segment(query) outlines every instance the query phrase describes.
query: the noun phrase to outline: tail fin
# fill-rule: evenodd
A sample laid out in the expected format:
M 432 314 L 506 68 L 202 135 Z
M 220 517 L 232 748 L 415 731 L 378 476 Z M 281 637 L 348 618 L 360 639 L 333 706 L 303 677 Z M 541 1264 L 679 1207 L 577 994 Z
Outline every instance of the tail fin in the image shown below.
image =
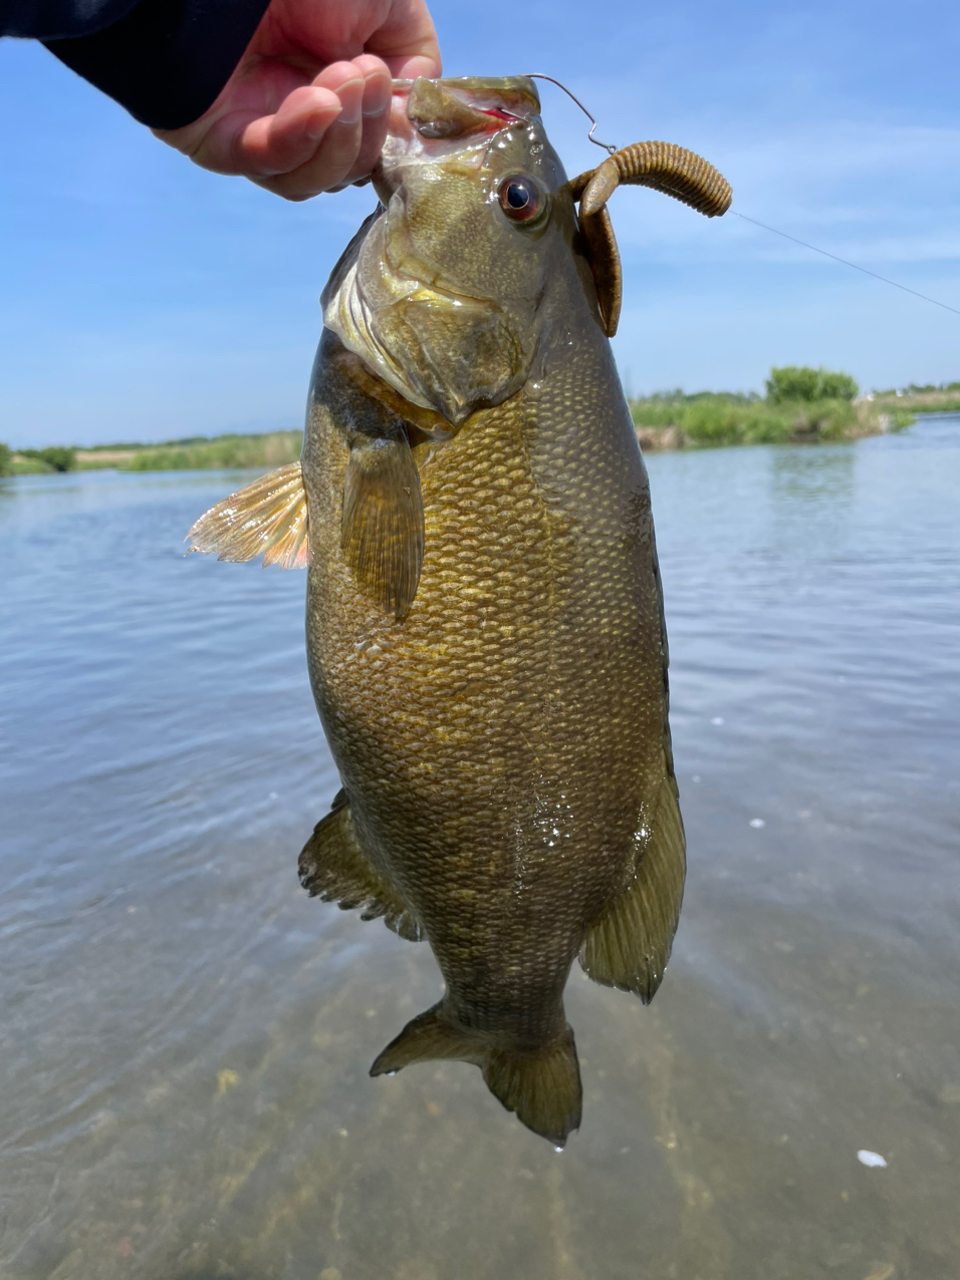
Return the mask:
M 486 1084 L 507 1110 L 514 1112 L 524 1125 L 561 1148 L 570 1132 L 580 1126 L 582 1090 L 573 1033 L 569 1026 L 547 1043 L 534 1049 L 501 1048 L 490 1044 L 486 1034 L 463 1027 L 447 1014 L 442 1002 L 411 1021 L 376 1059 L 369 1073 L 373 1076 L 395 1072 L 414 1063 L 441 1059 L 466 1061 L 481 1067 Z

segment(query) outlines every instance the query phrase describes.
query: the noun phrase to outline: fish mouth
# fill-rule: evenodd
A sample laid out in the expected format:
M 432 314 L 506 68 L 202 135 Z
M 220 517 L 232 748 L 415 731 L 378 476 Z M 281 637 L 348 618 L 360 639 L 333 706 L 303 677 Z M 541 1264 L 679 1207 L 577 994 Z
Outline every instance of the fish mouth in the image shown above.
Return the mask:
M 502 129 L 531 122 L 540 113 L 540 100 L 533 80 L 526 76 L 510 77 L 467 77 L 438 79 L 394 80 L 389 132 L 382 153 L 373 174 L 373 184 L 382 202 L 386 204 L 399 183 L 398 166 L 418 159 L 433 160 L 445 154 L 468 151 L 473 141 L 484 149 L 492 136 Z
M 393 81 L 394 100 L 404 104 L 406 118 L 422 139 L 433 140 L 464 137 L 471 134 L 495 132 L 506 125 L 538 115 L 540 110 L 539 96 L 531 78 L 524 76 L 502 78 L 468 77 L 431 80 L 421 77 L 413 81 Z

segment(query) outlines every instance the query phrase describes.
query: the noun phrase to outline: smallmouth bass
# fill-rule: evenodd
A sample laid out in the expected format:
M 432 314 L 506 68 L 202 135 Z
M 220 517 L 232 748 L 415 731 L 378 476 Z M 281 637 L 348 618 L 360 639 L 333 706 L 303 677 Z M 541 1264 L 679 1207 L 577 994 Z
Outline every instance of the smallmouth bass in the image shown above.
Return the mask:
M 323 293 L 324 328 L 313 372 L 302 458 L 218 503 L 191 528 L 191 549 L 294 567 L 308 565 L 306 645 L 314 698 L 344 786 L 300 855 L 300 880 L 311 894 L 378 918 L 406 939 L 428 939 L 446 982 L 444 999 L 409 1023 L 372 1064 L 374 1076 L 430 1059 L 459 1059 L 479 1066 L 490 1089 L 524 1124 L 560 1147 L 580 1121 L 581 1087 L 576 1051 L 561 997 L 575 957 L 592 979 L 651 999 L 663 977 L 680 911 L 686 853 L 668 727 L 667 644 L 647 477 L 608 343 L 621 305 L 619 263 L 605 202 L 620 181 L 656 186 L 712 216 L 729 205 L 729 186 L 703 160 L 663 143 L 636 144 L 570 182 L 543 129 L 533 80 L 518 78 L 397 82 L 393 128 L 372 180 L 381 204 L 349 244 Z

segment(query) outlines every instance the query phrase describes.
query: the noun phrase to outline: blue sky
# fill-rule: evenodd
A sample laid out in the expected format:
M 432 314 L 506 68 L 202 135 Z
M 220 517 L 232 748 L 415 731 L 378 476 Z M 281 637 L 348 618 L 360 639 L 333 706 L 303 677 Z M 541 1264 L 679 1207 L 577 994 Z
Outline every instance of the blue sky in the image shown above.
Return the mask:
M 299 426 L 320 320 L 318 298 L 330 268 L 372 201 L 368 190 L 352 190 L 293 206 L 242 181 L 206 174 L 166 147 L 36 45 L 4 39 L 0 48 L 0 336 L 0 439 L 19 445 L 146 439 Z M 600 120 L 599 136 L 621 144 L 660 137 L 703 152 L 734 184 L 734 208 L 960 309 L 960 9 L 937 2 L 761 4 L 538 2 L 501 9 L 439 0 L 433 6 L 448 74 L 504 74 L 541 69 L 567 82 Z M 760 389 L 771 364 L 806 363 L 848 370 L 866 387 L 960 379 L 960 318 L 790 244 L 729 215 L 711 222 L 651 191 L 620 191 L 611 206 L 625 265 L 625 308 L 615 349 L 627 389 Z M 601 155 L 585 141 L 585 121 L 557 89 L 542 87 L 547 127 L 571 174 Z

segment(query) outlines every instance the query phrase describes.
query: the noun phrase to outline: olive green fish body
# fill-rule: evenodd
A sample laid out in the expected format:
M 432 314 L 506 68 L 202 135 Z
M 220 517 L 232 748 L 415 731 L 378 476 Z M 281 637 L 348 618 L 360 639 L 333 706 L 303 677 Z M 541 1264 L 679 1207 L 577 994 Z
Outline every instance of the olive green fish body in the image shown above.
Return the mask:
M 633 146 L 570 183 L 545 135 L 532 79 L 397 82 L 393 125 L 373 180 L 381 208 L 364 223 L 335 268 L 323 297 L 325 328 L 314 369 L 302 460 L 261 478 L 211 509 L 191 528 L 192 549 L 295 567 L 309 563 L 307 617 L 308 660 L 314 696 L 344 786 L 300 855 L 300 880 L 311 894 L 378 918 L 406 939 L 428 939 L 446 981 L 445 998 L 409 1023 L 373 1064 L 374 1075 L 435 1058 L 478 1064 L 491 1091 L 530 1128 L 561 1145 L 580 1119 L 580 1071 L 561 996 L 575 956 L 592 979 L 652 999 L 670 954 L 682 896 L 686 858 L 667 723 L 667 648 L 647 478 L 608 343 L 620 310 L 621 275 L 606 199 L 624 181 L 658 187 L 713 217 L 729 205 L 730 186 L 698 156 L 659 142 Z
M 358 592 L 342 559 L 329 557 L 311 565 L 308 592 L 308 652 L 314 691 L 362 846 L 381 875 L 395 885 L 422 924 L 448 984 L 448 1006 L 469 1027 L 535 1043 L 563 1028 L 561 991 L 586 931 L 633 872 L 664 775 L 666 701 L 660 595 L 645 470 L 605 342 L 581 296 L 582 320 L 591 339 L 573 344 L 557 333 L 538 385 L 469 417 L 449 444 L 420 443 L 416 449 L 425 520 L 425 551 L 419 587 L 410 610 L 400 622 Z M 321 360 L 314 389 L 304 464 L 314 540 L 336 546 L 348 452 L 334 416 L 339 397 Z

